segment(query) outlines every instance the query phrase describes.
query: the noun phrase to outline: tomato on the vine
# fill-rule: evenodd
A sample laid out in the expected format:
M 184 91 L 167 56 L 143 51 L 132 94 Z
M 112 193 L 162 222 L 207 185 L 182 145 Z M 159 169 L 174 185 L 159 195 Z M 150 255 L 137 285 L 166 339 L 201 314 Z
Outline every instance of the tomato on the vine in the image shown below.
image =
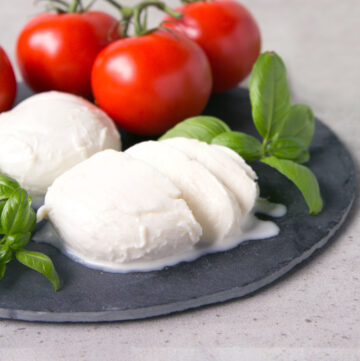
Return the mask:
M 91 98 L 90 74 L 94 60 L 98 53 L 107 45 L 120 37 L 118 33 L 118 23 L 115 18 L 101 11 L 87 11 L 76 13 L 46 13 L 38 15 L 29 21 L 22 30 L 17 40 L 17 60 L 22 75 L 26 83 L 36 92 L 51 90 L 64 91 Z
M 184 15 L 181 19 L 176 19 L 168 16 L 165 18 L 166 26 L 177 29 L 183 32 L 191 39 L 197 42 L 205 52 L 210 62 L 213 78 L 213 91 L 216 93 L 222 92 L 235 86 L 247 76 L 250 72 L 254 63 L 259 55 L 261 42 L 259 29 L 255 20 L 248 10 L 238 2 L 231 0 L 200 1 L 184 0 L 185 5 L 176 9 Z
M 17 86 L 16 85 L 16 81 L 13 69 L 5 51 L 0 46 L 0 112 L 2 112 L 10 109 L 13 104 L 15 99 Z
M 204 53 L 198 45 L 184 36 L 169 33 L 164 30 L 158 30 L 143 35 L 121 39 L 109 45 L 96 58 L 92 72 L 92 87 L 95 100 L 100 107 L 105 110 L 119 126 L 128 131 L 143 135 L 158 135 L 164 132 L 177 123 L 188 117 L 200 114 L 206 105 L 211 92 L 212 82 L 210 66 Z

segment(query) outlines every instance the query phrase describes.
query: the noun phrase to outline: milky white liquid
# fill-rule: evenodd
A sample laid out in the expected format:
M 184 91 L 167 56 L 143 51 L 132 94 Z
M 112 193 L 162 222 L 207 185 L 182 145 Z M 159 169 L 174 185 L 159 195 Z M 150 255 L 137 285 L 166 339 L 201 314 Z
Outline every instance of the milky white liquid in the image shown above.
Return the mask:
M 281 204 L 275 203 L 273 203 L 264 198 L 258 198 L 255 204 L 253 211 L 253 213 L 258 213 L 266 215 L 271 217 L 278 218 L 285 216 L 287 210 L 286 206 Z
M 193 249 L 168 257 L 155 260 L 145 260 L 133 261 L 130 263 L 119 264 L 115 266 L 109 263 L 89 261 L 73 253 L 71 253 L 62 246 L 63 242 L 49 222 L 48 222 L 38 231 L 34 235 L 32 239 L 36 242 L 41 242 L 48 243 L 54 246 L 71 259 L 87 267 L 96 269 L 107 272 L 120 273 L 124 273 L 137 271 L 144 272 L 159 270 L 165 267 L 174 265 L 184 261 L 192 261 L 202 256 L 207 254 L 229 250 L 236 247 L 241 243 L 247 241 L 270 238 L 279 234 L 279 228 L 274 222 L 268 221 L 260 220 L 250 213 L 243 225 L 243 233 L 234 239 L 228 239 L 218 243 L 212 244 L 207 244 L 203 242 L 198 243 Z M 274 217 L 283 217 L 286 213 L 286 206 L 279 204 L 271 203 L 264 199 L 259 198 L 254 208 L 254 213 L 259 213 Z

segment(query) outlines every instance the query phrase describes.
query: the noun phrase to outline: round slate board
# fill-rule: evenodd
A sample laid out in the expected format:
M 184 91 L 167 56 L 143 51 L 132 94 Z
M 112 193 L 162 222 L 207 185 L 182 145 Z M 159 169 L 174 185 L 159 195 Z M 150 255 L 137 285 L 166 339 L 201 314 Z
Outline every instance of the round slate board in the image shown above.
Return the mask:
M 326 243 L 343 222 L 351 207 L 355 193 L 355 182 L 354 165 L 348 152 L 333 133 L 318 120 L 309 165 L 318 178 L 324 201 L 324 210 L 318 216 L 310 216 L 300 193 L 289 181 L 274 170 L 262 164 L 253 164 L 259 176 L 261 195 L 273 201 L 285 204 L 289 208 L 286 217 L 275 220 L 280 227 L 280 234 L 274 238 L 246 242 L 229 251 L 204 256 L 192 262 L 184 263 L 158 271 L 145 273 L 111 274 L 87 268 L 70 260 L 49 245 L 29 243 L 29 249 L 43 251 L 50 256 L 55 264 L 62 281 L 61 290 L 54 292 L 51 285 L 44 277 L 14 261 L 9 264 L 5 277 L 0 282 L 0 318 L 57 322 L 88 322 L 129 320 L 167 314 L 237 298 L 253 292 L 270 283 L 286 273 Z M 256 134 L 251 119 L 248 90 L 238 88 L 224 94 L 213 97 L 204 113 L 220 117 L 234 129 Z M 143 139 L 129 134 L 123 134 L 124 148 Z M 20 99 L 31 94 L 24 86 L 20 86 Z

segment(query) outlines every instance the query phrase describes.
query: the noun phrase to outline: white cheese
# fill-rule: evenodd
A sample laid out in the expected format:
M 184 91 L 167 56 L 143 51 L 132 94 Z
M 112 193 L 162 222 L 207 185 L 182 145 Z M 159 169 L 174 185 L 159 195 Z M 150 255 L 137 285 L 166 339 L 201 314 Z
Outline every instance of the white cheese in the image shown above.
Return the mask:
M 181 197 L 181 192 L 172 182 L 153 167 L 124 153 L 110 150 L 98 153 L 59 176 L 49 188 L 46 194 L 44 206 L 39 209 L 38 214 L 39 220 L 43 217 L 48 218 L 58 233 L 61 239 L 56 246 L 77 259 L 93 267 L 98 267 L 105 270 L 139 269 L 144 270 L 156 267 L 156 261 L 163 267 L 163 259 L 174 257 L 173 261 L 168 260 L 167 264 L 179 262 L 184 253 L 193 249 L 200 237 L 202 230 L 186 203 Z
M 258 196 L 258 187 L 254 179 L 256 179 L 256 174 L 236 152 L 234 156 L 223 150 L 228 148 L 221 147 L 208 144 L 195 139 L 178 137 L 168 139 L 161 141 L 181 151 L 191 158 L 198 161 L 212 173 L 234 193 L 244 216 L 248 214 L 252 209 Z
M 232 192 L 207 169 L 196 160 L 192 160 L 182 152 L 170 146 L 164 142 L 147 141 L 139 143 L 132 147 L 126 150 L 126 153 L 136 158 L 144 161 L 156 168 L 169 178 L 181 191 L 183 196 L 203 230 L 202 241 L 211 243 L 216 242 L 224 242 L 228 239 L 237 237 L 241 234 L 242 212 Z
M 44 194 L 47 188 L 51 185 L 55 178 L 78 163 L 99 151 L 110 148 L 120 150 L 121 146 L 120 136 L 112 121 L 103 111 L 84 99 L 73 95 L 59 92 L 47 92 L 35 95 L 25 100 L 12 110 L 0 115 L 0 172 L 14 178 L 33 195 L 39 195 Z
M 215 144 L 212 144 L 211 146 L 225 153 L 229 156 L 236 162 L 237 162 L 239 166 L 243 168 L 248 175 L 250 177 L 255 180 L 257 179 L 257 176 L 253 169 L 250 167 L 240 155 L 231 149 L 227 147 Z

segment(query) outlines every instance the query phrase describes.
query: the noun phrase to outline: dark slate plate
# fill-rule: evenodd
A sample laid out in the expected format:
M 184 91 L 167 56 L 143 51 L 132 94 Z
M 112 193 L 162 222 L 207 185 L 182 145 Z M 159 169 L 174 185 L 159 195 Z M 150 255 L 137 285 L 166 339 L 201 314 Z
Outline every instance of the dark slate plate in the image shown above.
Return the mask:
M 112 274 L 86 268 L 68 259 L 52 247 L 44 244 L 30 244 L 29 248 L 45 252 L 53 259 L 62 281 L 62 287 L 56 294 L 45 278 L 15 262 L 10 263 L 4 278 L 0 283 L 0 318 L 58 322 L 88 322 L 130 320 L 167 314 L 237 298 L 253 292 L 276 280 L 326 244 L 343 222 L 351 207 L 355 193 L 355 182 L 354 165 L 348 152 L 334 134 L 321 122 L 317 120 L 315 137 L 311 151 L 311 160 L 309 165 L 319 179 L 324 201 L 324 210 L 320 215 L 310 216 L 299 192 L 289 181 L 270 168 L 261 164 L 253 165 L 259 176 L 262 196 L 284 204 L 288 207 L 288 215 L 275 221 L 280 227 L 280 234 L 275 238 L 244 243 L 232 250 L 204 256 L 193 262 L 180 264 L 157 271 L 145 273 Z M 234 128 L 255 134 L 251 120 L 248 93 L 246 89 L 235 89 L 225 94 L 213 97 L 205 113 L 219 116 Z M 123 138 L 126 147 L 142 139 L 124 133 Z M 21 86 L 20 99 L 31 94 Z

